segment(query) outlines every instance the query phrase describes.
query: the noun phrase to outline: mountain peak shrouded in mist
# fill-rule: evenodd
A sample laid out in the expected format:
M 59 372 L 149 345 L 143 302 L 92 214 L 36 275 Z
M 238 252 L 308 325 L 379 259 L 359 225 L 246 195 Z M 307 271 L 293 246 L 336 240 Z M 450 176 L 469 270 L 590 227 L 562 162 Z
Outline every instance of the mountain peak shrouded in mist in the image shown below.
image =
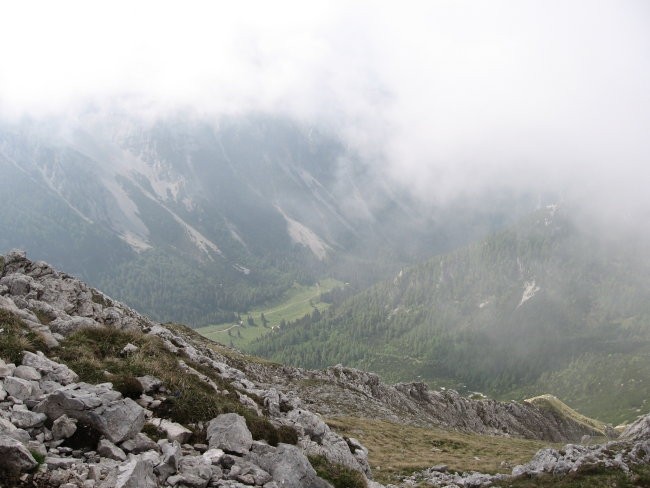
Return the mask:
M 0 248 L 20 247 L 63 266 L 157 317 L 204 324 L 226 320 L 253 305 L 278 297 L 294 283 L 311 283 L 328 274 L 363 287 L 402 263 L 409 263 L 481 236 L 530 206 L 530 198 L 508 195 L 497 198 L 485 196 L 481 212 L 462 202 L 447 207 L 431 208 L 372 170 L 335 135 L 317 127 L 263 114 L 215 119 L 181 114 L 148 121 L 125 114 L 102 115 L 86 114 L 74 124 L 60 119 L 6 123 L 0 130 L 0 165 L 3 171 L 0 222 L 11 231 L 0 236 Z
M 650 145 L 648 138 L 650 104 L 646 88 L 650 83 L 648 5 L 641 1 L 499 1 L 487 3 L 471 0 L 400 5 L 351 5 L 345 2 L 312 3 L 308 7 L 295 2 L 220 6 L 196 1 L 179 8 L 165 2 L 116 3 L 90 6 L 82 2 L 21 2 L 7 8 L 0 34 L 3 56 L 0 96 L 3 118 L 63 116 L 71 121 L 93 109 L 105 113 L 120 111 L 149 120 L 184 111 L 216 118 L 254 113 L 268 113 L 326 129 L 361 158 L 361 162 L 417 197 L 439 205 L 462 198 L 470 200 L 485 192 L 560 193 L 606 220 L 631 226 L 650 211 L 645 185 Z

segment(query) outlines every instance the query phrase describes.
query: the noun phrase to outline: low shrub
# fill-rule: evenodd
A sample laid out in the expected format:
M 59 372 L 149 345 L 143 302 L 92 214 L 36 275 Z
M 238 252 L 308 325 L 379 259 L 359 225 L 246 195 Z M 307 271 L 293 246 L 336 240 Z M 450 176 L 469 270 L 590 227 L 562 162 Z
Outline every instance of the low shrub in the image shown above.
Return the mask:
M 115 390 L 119 391 L 124 396 L 136 400 L 142 395 L 143 391 L 142 385 L 135 376 L 123 374 L 124 375 L 118 375 L 110 378 L 111 381 Z

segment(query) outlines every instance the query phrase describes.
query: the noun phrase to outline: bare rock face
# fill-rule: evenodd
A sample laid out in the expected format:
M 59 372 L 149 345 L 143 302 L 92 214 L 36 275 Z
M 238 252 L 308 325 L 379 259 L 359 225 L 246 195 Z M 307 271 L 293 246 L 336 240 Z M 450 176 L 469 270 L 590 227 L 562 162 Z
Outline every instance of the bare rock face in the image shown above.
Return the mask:
M 489 399 L 478 400 L 466 398 L 453 390 L 430 390 L 426 384 L 417 382 L 386 385 L 375 374 L 337 365 L 322 371 L 309 371 L 283 366 L 282 373 L 270 377 L 259 369 L 250 373 L 257 373 L 268 381 L 272 379 L 275 387 L 285 393 L 297 388 L 301 397 L 311 399 L 309 409 L 324 416 L 347 415 L 381 419 L 422 426 L 434 426 L 487 435 L 511 435 L 554 442 L 578 441 L 583 435 L 603 435 L 588 426 L 526 402 L 500 402 Z M 304 379 L 314 380 L 305 385 Z
M 136 312 L 112 300 L 74 277 L 58 271 L 42 261 L 33 262 L 27 259 L 23 251 L 12 251 L 4 257 L 4 267 L 0 281 L 0 288 L 5 291 L 1 305 L 17 313 L 32 327 L 45 335 L 47 340 L 52 340 L 52 332 L 68 335 L 82 328 L 98 328 L 104 326 L 133 330 L 140 329 L 142 324 L 151 322 Z M 49 318 L 46 328 L 34 313 L 38 311 Z M 55 340 L 51 345 L 57 345 Z
M 244 417 L 234 413 L 223 414 L 210 421 L 207 428 L 207 438 L 209 442 L 209 447 L 221 449 L 227 452 L 243 454 L 249 451 L 252 445 L 253 441 L 252 435 L 248 429 Z

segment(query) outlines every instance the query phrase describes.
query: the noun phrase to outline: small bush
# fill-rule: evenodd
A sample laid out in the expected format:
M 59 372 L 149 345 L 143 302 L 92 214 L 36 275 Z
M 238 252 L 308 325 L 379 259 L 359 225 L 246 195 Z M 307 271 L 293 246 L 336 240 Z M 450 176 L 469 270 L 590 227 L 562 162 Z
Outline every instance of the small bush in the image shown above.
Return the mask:
M 119 376 L 112 377 L 111 381 L 115 390 L 119 391 L 124 397 L 130 398 L 134 400 L 139 398 L 143 394 L 143 389 L 141 383 L 137 379 L 137 378 L 131 375 L 117 375 Z
M 293 428 L 289 426 L 281 426 L 277 429 L 278 433 L 278 442 L 281 443 L 292 444 L 294 445 L 298 443 L 298 435 L 297 431 Z
M 248 427 L 252 435 L 254 440 L 264 440 L 273 446 L 277 446 L 279 438 L 277 429 L 266 418 L 254 416 L 247 416 L 246 421 Z
M 309 456 L 309 460 L 319 477 L 328 481 L 336 488 L 367 488 L 367 484 L 362 473 L 351 469 L 344 466 L 332 463 L 323 456 Z

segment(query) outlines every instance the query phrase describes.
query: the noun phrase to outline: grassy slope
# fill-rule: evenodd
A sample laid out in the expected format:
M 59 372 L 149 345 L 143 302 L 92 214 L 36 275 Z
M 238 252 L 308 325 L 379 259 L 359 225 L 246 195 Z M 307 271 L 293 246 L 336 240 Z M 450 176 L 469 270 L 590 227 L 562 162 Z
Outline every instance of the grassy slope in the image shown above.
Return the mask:
M 465 471 L 474 470 L 489 473 L 510 473 L 513 466 L 527 462 L 539 449 L 550 446 L 544 442 L 515 438 L 473 435 L 433 428 L 426 428 L 397 424 L 385 421 L 346 417 L 339 417 L 326 420 L 329 426 L 343 435 L 359 439 L 369 450 L 369 461 L 376 479 L 384 483 L 395 482 L 398 476 L 405 475 L 436 465 L 445 464 L 453 471 Z
M 559 448 L 563 446 L 525 439 L 467 434 L 439 429 L 407 426 L 384 421 L 364 419 L 352 417 L 337 417 L 326 420 L 329 426 L 342 435 L 359 439 L 369 449 L 369 459 L 375 480 L 385 484 L 397 482 L 402 477 L 435 465 L 445 464 L 453 472 L 477 471 L 487 473 L 501 473 L 510 474 L 513 466 L 528 462 L 539 449 L 547 447 Z M 591 470 L 559 478 L 551 476 L 539 478 L 520 478 L 497 484 L 502 487 L 521 488 L 546 487 L 551 488 L 646 488 L 650 485 L 650 466 L 635 466 L 629 476 L 618 470 Z M 424 484 L 416 486 L 431 486 Z
M 247 345 L 271 331 L 267 328 L 262 327 L 261 315 L 263 312 L 268 322 L 268 327 L 278 326 L 282 320 L 289 322 L 311 313 L 314 307 L 323 312 L 329 305 L 320 301 L 320 294 L 344 285 L 342 282 L 329 278 L 320 281 L 318 285 L 308 286 L 296 284 L 284 293 L 280 299 L 274 301 L 253 309 L 249 313 L 254 319 L 256 326 L 247 325 L 246 316 L 242 316 L 244 325 L 233 327 L 233 323 L 223 323 L 194 329 L 207 338 L 226 344 L 231 344 L 235 347 L 245 350 Z

